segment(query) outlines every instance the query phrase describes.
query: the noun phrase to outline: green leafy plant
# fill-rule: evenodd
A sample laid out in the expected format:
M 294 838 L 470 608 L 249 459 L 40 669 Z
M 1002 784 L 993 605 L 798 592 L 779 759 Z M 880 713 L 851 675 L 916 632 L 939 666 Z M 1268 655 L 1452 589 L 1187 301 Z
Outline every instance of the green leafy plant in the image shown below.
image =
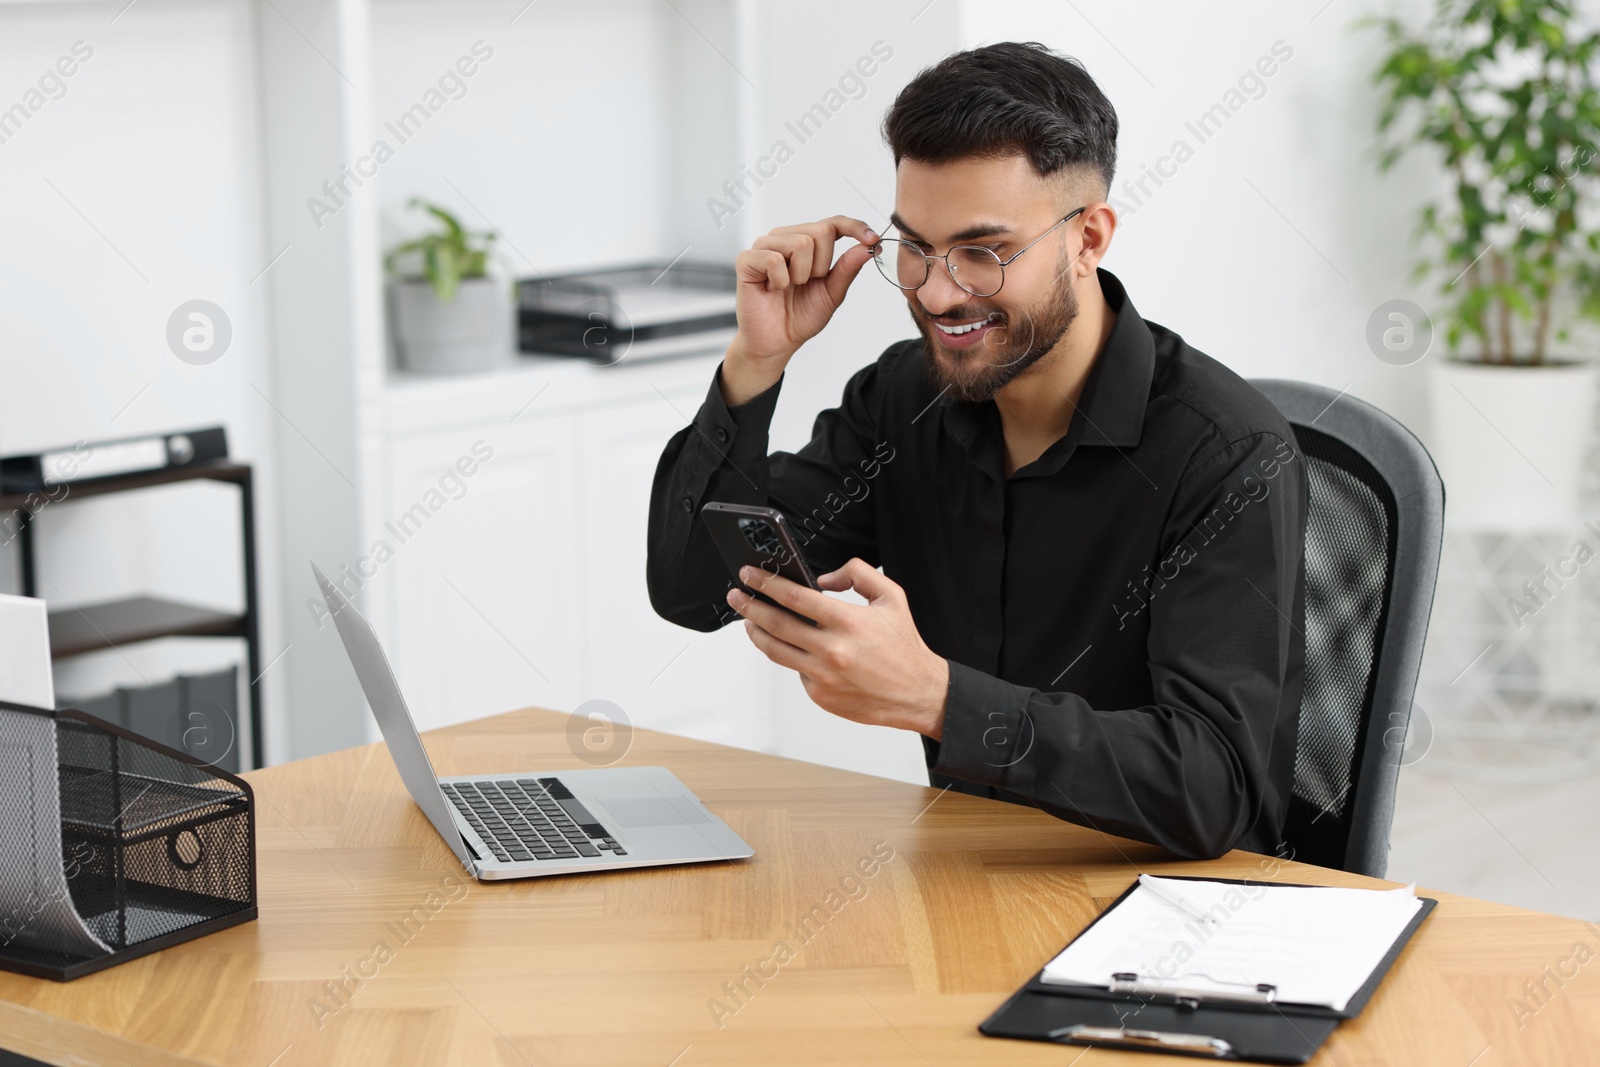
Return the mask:
M 393 273 L 399 260 L 407 256 L 420 255 L 423 273 L 407 275 L 408 280 L 428 280 L 441 302 L 453 301 L 462 280 L 486 277 L 488 260 L 496 234 L 491 232 L 469 231 L 446 209 L 419 198 L 412 198 L 407 206 L 424 209 L 441 223 L 441 230 L 397 246 L 385 258 L 386 269 Z
M 1452 194 L 1424 205 L 1415 233 L 1434 250 L 1417 264 L 1416 277 L 1436 276 L 1447 302 L 1445 339 L 1453 352 L 1467 335 L 1478 339 L 1485 363 L 1544 363 L 1552 330 L 1557 341 L 1570 338 L 1569 319 L 1600 319 L 1600 208 L 1594 199 L 1600 162 L 1600 91 L 1595 72 L 1600 33 L 1579 24 L 1569 0 L 1439 0 L 1432 21 L 1415 30 L 1393 17 L 1363 19 L 1384 32 L 1388 48 L 1373 78 L 1384 94 L 1377 125 L 1380 136 L 1379 169 L 1386 172 L 1411 149 L 1433 148 L 1452 180 Z M 1527 340 L 1514 341 L 1515 324 Z

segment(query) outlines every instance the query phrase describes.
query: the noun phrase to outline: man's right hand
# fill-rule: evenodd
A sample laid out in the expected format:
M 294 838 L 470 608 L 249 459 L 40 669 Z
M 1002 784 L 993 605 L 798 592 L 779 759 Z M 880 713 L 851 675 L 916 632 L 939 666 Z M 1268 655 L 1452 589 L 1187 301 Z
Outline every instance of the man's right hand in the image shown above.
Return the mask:
M 721 391 L 728 407 L 744 404 L 777 383 L 794 352 L 827 324 L 865 263 L 872 257 L 869 250 L 880 238 L 862 220 L 836 215 L 812 224 L 777 227 L 738 255 L 736 306 L 738 329 L 721 366 Z M 859 241 L 833 262 L 834 244 L 843 236 Z

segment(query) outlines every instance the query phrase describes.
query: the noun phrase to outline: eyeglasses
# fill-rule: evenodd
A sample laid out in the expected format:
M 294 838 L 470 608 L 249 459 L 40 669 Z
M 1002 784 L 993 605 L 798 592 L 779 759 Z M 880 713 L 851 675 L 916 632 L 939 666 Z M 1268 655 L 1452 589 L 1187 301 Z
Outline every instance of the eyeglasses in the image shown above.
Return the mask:
M 1058 227 L 1087 209 L 1080 207 L 1057 222 L 1004 261 L 988 247 L 973 245 L 955 245 L 943 256 L 928 255 L 911 242 L 891 238 L 881 239 L 871 250 L 879 272 L 891 283 L 904 291 L 918 290 L 928 280 L 931 261 L 943 261 L 954 283 L 969 294 L 981 298 L 993 296 L 1004 284 L 1004 268 Z

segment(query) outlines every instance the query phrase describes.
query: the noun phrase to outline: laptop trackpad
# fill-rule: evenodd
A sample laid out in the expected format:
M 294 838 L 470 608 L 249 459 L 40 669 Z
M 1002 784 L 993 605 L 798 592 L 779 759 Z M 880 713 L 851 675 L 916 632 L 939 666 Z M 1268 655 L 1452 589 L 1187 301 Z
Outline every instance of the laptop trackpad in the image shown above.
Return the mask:
M 655 827 L 709 822 L 708 818 L 688 801 L 674 802 L 673 798 L 661 796 L 631 798 L 609 797 L 598 800 L 615 818 L 620 825 L 627 828 Z

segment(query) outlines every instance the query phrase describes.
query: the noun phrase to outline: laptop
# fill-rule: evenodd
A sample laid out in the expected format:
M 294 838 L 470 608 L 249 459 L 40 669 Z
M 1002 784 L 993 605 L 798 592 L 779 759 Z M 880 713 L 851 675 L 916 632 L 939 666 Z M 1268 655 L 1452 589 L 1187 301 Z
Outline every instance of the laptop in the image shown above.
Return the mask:
M 483 881 L 747 858 L 755 852 L 666 768 L 650 766 L 527 772 L 438 778 L 435 773 L 387 659 L 371 626 L 338 588 L 313 564 L 318 585 L 399 773 L 416 803 L 466 869 Z

